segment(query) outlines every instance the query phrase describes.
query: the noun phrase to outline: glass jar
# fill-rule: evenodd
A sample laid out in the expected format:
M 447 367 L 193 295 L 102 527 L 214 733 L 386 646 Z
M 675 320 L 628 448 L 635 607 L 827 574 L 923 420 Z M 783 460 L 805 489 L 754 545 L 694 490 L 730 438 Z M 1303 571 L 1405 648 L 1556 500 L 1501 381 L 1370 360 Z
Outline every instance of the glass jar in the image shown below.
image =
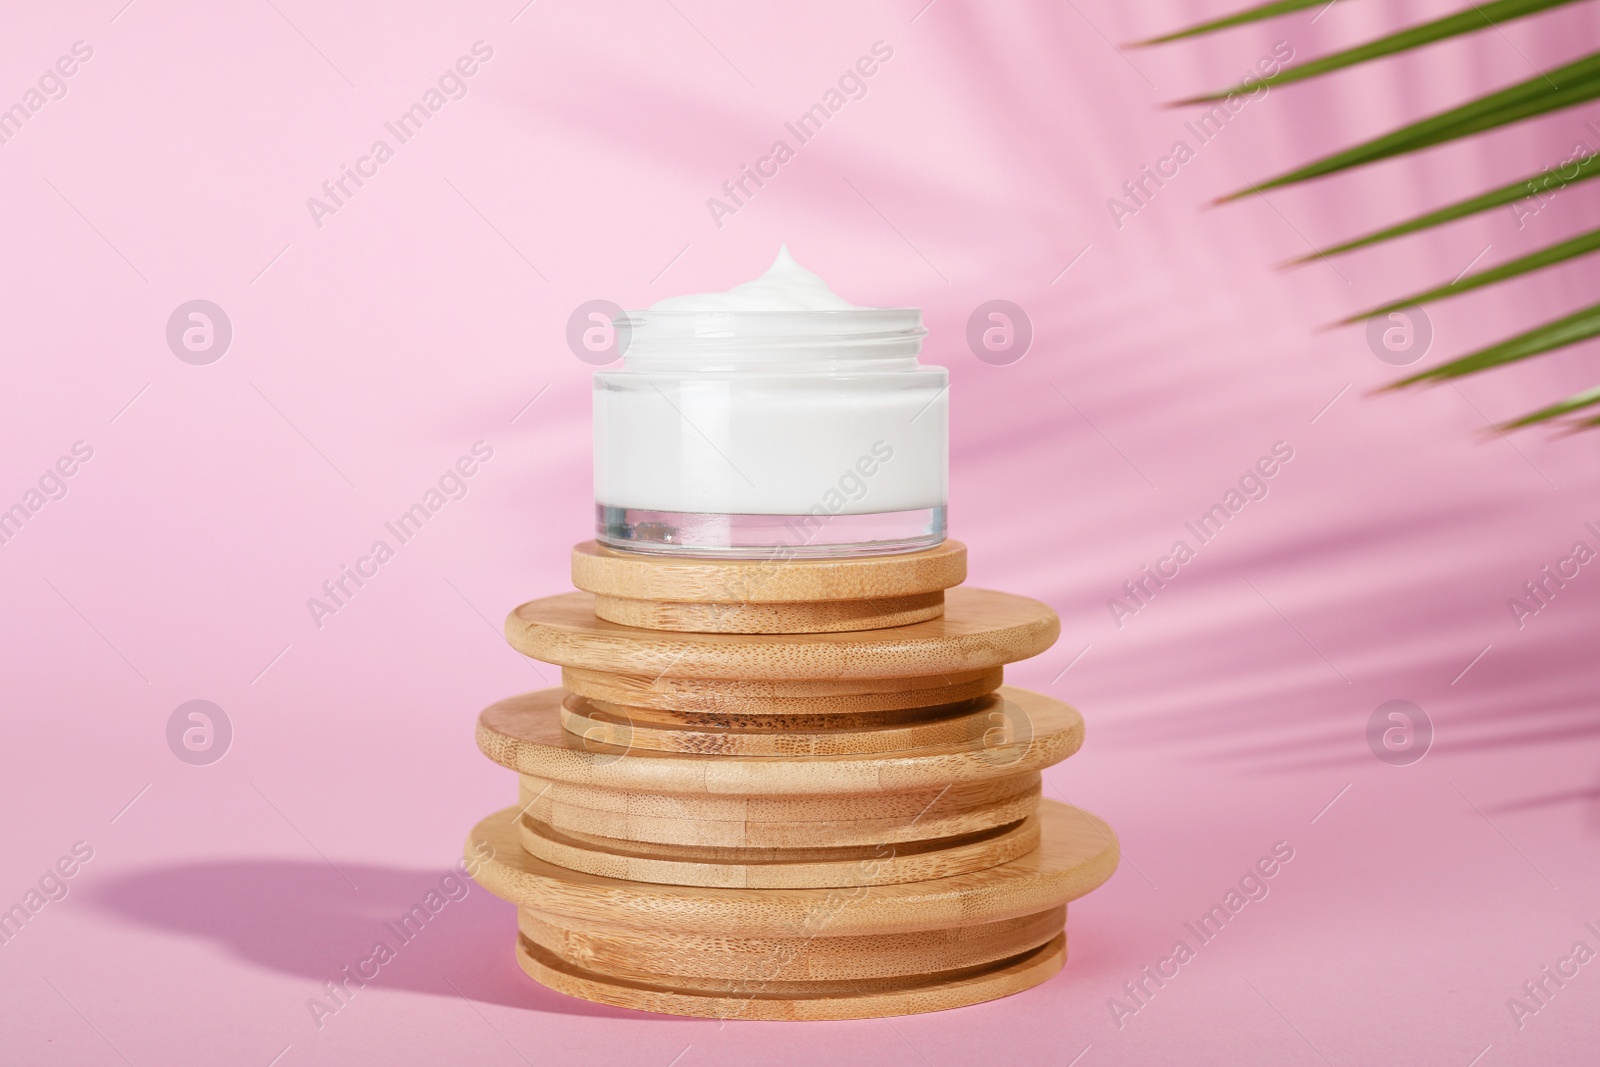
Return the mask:
M 911 551 L 934 546 L 945 538 L 948 479 L 948 373 L 917 362 L 924 330 L 919 309 L 875 308 L 815 311 L 633 311 L 616 320 L 622 366 L 593 375 L 596 540 L 617 548 L 676 555 L 740 557 L 834 557 Z

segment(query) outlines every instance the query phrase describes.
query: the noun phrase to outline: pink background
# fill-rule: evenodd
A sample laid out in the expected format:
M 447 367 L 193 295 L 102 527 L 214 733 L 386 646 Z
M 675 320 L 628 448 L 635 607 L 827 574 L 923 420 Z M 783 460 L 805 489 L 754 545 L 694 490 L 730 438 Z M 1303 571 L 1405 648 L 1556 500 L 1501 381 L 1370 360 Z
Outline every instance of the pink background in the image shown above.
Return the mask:
M 0 506 L 10 506 L 79 439 L 94 455 L 0 553 L 5 628 L 0 903 L 9 907 L 79 840 L 95 855 L 0 953 L 0 1061 L 22 1063 L 806 1064 L 1589 1063 L 1600 1032 L 1600 963 L 1591 963 L 1518 1029 L 1506 1001 L 1600 922 L 1600 680 L 1594 667 L 1600 568 L 1588 567 L 1520 630 L 1506 601 L 1600 522 L 1595 436 L 1491 435 L 1493 421 L 1594 383 L 1593 345 L 1452 387 L 1372 398 L 1392 375 L 1357 330 L 1314 331 L 1344 313 L 1511 256 L 1596 224 L 1600 187 L 1565 191 L 1520 229 L 1507 209 L 1421 239 L 1280 274 L 1272 263 L 1565 158 L 1599 107 L 1215 211 L 1209 199 L 1329 149 L 1574 57 L 1600 27 L 1589 5 L 1253 101 L 1121 229 L 1105 202 L 1170 148 L 1197 112 L 1158 104 L 1231 81 L 1283 39 L 1304 57 L 1458 6 L 1452 3 L 1349 4 L 1182 47 L 1119 54 L 1111 45 L 1235 5 L 1193 2 L 731 4 L 704 0 L 431 4 L 103 0 L 8 10 L 0 37 L 0 106 L 14 102 L 79 39 L 94 55 L 0 152 L 6 229 L 0 275 L 7 385 L 0 397 Z M 518 601 L 567 589 L 566 556 L 590 520 L 589 371 L 561 340 L 570 310 L 595 297 L 630 306 L 752 277 L 783 241 L 850 300 L 926 308 L 929 359 L 952 370 L 952 531 L 971 546 L 972 582 L 1045 598 L 1063 617 L 1062 641 L 1008 678 L 1074 702 L 1090 723 L 1086 749 L 1046 780 L 1117 827 L 1126 859 L 1112 882 L 1072 908 L 1070 964 L 1043 987 L 982 1007 L 889 1021 L 796 1025 L 687 1021 L 596 1007 L 541 990 L 515 968 L 511 907 L 474 888 L 319 1031 L 306 1003 L 452 864 L 473 821 L 514 798 L 513 778 L 475 751 L 472 721 L 481 705 L 556 677 L 506 648 L 498 621 Z M 1582 261 L 1432 311 L 1438 359 L 1592 300 L 1595 267 Z M 1295 459 L 1146 609 L 1117 628 L 1105 604 L 1279 440 Z M 1120 1028 L 1107 1003 L 1279 840 L 1296 851 L 1271 888 Z M 479 439 L 495 458 L 337 614 L 315 627 L 305 603 Z M 895 53 L 856 99 L 720 229 L 704 204 L 880 39 Z M 304 204 L 480 39 L 494 57 L 320 229 Z M 966 316 L 992 297 L 1023 305 L 1038 335 L 1020 363 L 991 367 L 965 347 Z M 190 767 L 168 752 L 164 729 L 177 705 L 200 697 L 226 709 L 235 738 L 220 763 Z M 195 297 L 216 301 L 233 321 L 232 347 L 209 367 L 179 362 L 163 337 L 172 309 Z M 1368 716 L 1391 698 L 1419 703 L 1437 732 L 1422 762 L 1389 767 L 1367 747 Z

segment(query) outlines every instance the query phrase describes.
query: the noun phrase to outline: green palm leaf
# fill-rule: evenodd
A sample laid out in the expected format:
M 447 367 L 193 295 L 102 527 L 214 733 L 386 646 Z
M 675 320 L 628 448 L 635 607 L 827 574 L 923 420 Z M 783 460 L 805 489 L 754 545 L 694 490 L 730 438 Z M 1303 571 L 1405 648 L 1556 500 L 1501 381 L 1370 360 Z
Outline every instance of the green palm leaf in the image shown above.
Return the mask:
M 1230 194 L 1217 202 L 1318 178 L 1458 140 L 1600 98 L 1600 50 L 1539 75 L 1502 88 Z M 1469 8 L 1278 72 L 1234 91 L 1287 84 L 1351 67 L 1562 6 L 1578 0 L 1469 0 Z M 1563 164 L 1542 170 L 1532 178 L 1502 186 L 1343 242 L 1294 262 L 1342 253 L 1424 230 L 1600 176 L 1600 156 L 1584 148 Z M 1392 383 L 1387 389 L 1453 379 L 1522 361 L 1600 336 L 1600 304 L 1596 304 Z M 1600 230 L 1595 230 L 1400 300 L 1392 301 L 1343 321 L 1352 322 L 1426 302 L 1440 300 L 1600 251 Z M 1312 7 L 1322 0 L 1265 3 L 1145 43 L 1191 37 Z M 1600 386 L 1528 413 L 1499 428 L 1505 430 L 1540 424 L 1600 406 Z M 1562 423 L 1573 430 L 1600 427 L 1600 414 Z M 1224 91 L 1187 101 L 1211 103 L 1232 95 Z
M 1577 394 L 1564 400 L 1501 425 L 1497 428 L 1503 430 L 1515 429 L 1554 419 L 1574 411 L 1600 404 L 1600 386 Z M 1581 421 L 1578 425 L 1595 425 L 1597 420 L 1592 418 Z
M 1152 45 L 1200 35 L 1223 29 L 1268 19 L 1313 7 L 1329 6 L 1333 0 L 1276 0 L 1235 14 L 1206 22 L 1172 33 L 1132 43 L 1136 46 Z
M 1464 11 L 1394 33 L 1371 42 L 1304 63 L 1230 89 L 1177 101 L 1174 106 L 1218 101 L 1246 89 L 1253 92 L 1263 86 L 1270 88 L 1304 80 L 1364 62 L 1420 47 L 1453 37 L 1490 28 L 1498 24 L 1576 2 L 1581 0 L 1493 0 Z
M 1478 99 L 1402 127 L 1394 131 L 1218 199 L 1219 203 L 1238 199 L 1250 193 L 1289 185 L 1447 142 L 1600 97 L 1600 53 L 1596 53 Z
M 1552 192 L 1600 176 L 1600 152 L 1572 162 L 1573 176 L 1567 177 L 1557 168 L 1550 168 L 1530 178 L 1513 182 L 1481 195 L 1465 199 L 1394 225 L 1289 261 L 1284 266 L 1296 265 L 1368 246 L 1423 230 L 1537 195 L 1541 191 Z
M 1600 229 L 1596 229 L 1488 269 L 1461 277 L 1450 283 L 1396 300 L 1340 320 L 1339 325 L 1346 325 L 1401 309 L 1433 302 L 1528 273 L 1600 250 Z
M 1448 362 L 1390 384 L 1386 389 L 1396 389 L 1426 381 L 1441 381 L 1455 378 L 1518 361 L 1600 335 L 1600 303 Z

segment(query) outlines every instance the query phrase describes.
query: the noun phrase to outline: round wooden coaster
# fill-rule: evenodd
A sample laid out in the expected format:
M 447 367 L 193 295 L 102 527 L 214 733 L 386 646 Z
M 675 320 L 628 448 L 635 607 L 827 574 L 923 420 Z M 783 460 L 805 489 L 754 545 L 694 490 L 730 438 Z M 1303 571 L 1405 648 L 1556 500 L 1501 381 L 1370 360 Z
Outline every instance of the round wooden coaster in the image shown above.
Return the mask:
M 950 704 L 992 692 L 1002 684 L 1003 668 L 999 667 L 910 678 L 786 680 L 706 679 L 600 672 L 568 667 L 562 669 L 563 685 L 580 696 L 636 708 L 704 714 L 789 716 L 793 715 L 862 714 Z
M 730 717 L 705 717 L 700 721 L 659 722 L 648 709 L 634 709 L 569 694 L 561 706 L 562 727 L 590 744 L 618 745 L 643 750 L 728 755 L 824 755 L 896 752 L 980 740 L 989 730 L 1004 727 L 1003 698 L 993 694 L 970 701 L 878 722 L 850 716 L 806 717 L 809 721 L 798 723 L 791 717 L 743 717 L 739 725 L 720 725 Z
M 1059 621 L 1053 610 L 1037 600 L 989 590 L 958 588 L 948 591 L 942 617 L 892 629 L 797 635 L 675 633 L 621 626 L 595 617 L 593 594 L 577 592 L 531 601 L 515 609 L 505 622 L 505 634 L 512 647 L 533 658 L 567 667 L 626 674 L 713 679 L 806 679 L 929 676 L 997 667 L 1044 652 L 1059 634 Z
M 588 807 L 557 798 L 554 782 L 524 793 L 522 813 L 561 832 L 616 840 L 697 847 L 798 848 L 889 845 L 932 838 L 947 838 L 1008 825 L 1035 813 L 1041 796 L 1037 774 L 1002 781 L 1021 785 L 1010 795 L 971 798 L 952 796 L 954 790 L 925 794 L 891 794 L 895 800 L 915 796 L 918 806 L 885 804 L 872 806 L 873 817 L 859 817 L 870 798 L 769 798 L 789 802 L 788 813 L 812 816 L 808 818 L 697 818 L 689 799 L 661 795 L 638 805 L 657 814 Z M 772 804 L 755 813 L 770 816 L 778 813 Z M 836 801 L 832 808 L 818 811 L 824 800 Z M 816 817 L 836 813 L 840 818 Z M 896 806 L 907 810 L 885 811 Z
M 966 546 L 949 539 L 937 547 L 914 553 L 834 559 L 752 559 L 694 560 L 640 554 L 608 548 L 591 541 L 575 546 L 572 555 L 572 582 L 577 589 L 606 596 L 691 603 L 798 602 L 868 600 L 933 593 L 959 585 L 966 578 Z
M 1076 711 L 1063 703 L 1027 690 L 1001 687 L 989 731 L 976 740 L 904 752 L 811 756 L 746 756 L 637 751 L 624 746 L 590 742 L 561 728 L 560 711 L 564 689 L 543 690 L 503 700 L 481 712 L 476 736 L 481 751 L 493 761 L 523 774 L 560 782 L 645 793 L 756 796 L 855 793 L 878 794 L 942 788 L 951 784 L 1004 777 L 1049 766 L 1070 756 L 1083 742 L 1083 721 Z
M 590 786 L 519 776 L 519 810 L 557 826 L 566 810 L 572 829 L 601 836 L 668 843 L 779 846 L 872 843 L 969 832 L 1007 824 L 1036 811 L 1040 785 L 1039 772 L 1023 772 L 994 778 L 891 793 L 849 794 L 799 794 L 763 796 L 671 794 Z M 828 837 L 829 827 L 842 836 Z
M 880 1018 L 944 1010 L 997 999 L 1038 985 L 1060 971 L 1066 961 L 1066 941 L 1064 932 L 1041 947 L 997 963 L 907 978 L 816 982 L 790 982 L 747 980 L 728 993 L 722 990 L 723 983 L 700 983 L 694 989 L 689 979 L 649 982 L 604 976 L 566 961 L 520 936 L 516 956 L 525 973 L 541 984 L 570 996 L 610 1005 L 670 1015 L 725 1019 L 806 1021 Z
M 626 926 L 577 923 L 526 909 L 517 911 L 520 935 L 552 955 L 604 976 L 651 982 L 691 979 L 723 983 L 725 992 L 736 993 L 747 982 L 859 981 L 958 970 L 1005 960 L 1045 944 L 1063 932 L 1067 907 L 1059 906 L 1042 912 L 994 922 L 899 934 L 849 936 L 735 938 L 714 934 L 665 933 Z
M 641 599 L 595 594 L 594 611 L 599 618 L 626 626 L 659 630 L 710 633 L 744 633 L 789 634 L 838 632 L 902 626 L 938 617 L 944 611 L 944 591 L 899 597 L 815 602 L 779 602 L 695 603 Z
M 1033 815 L 1006 826 L 947 838 L 884 844 L 798 848 L 770 848 L 664 845 L 563 832 L 525 815 L 518 821 L 521 846 L 531 855 L 569 869 L 617 879 L 680 885 L 773 889 L 877 886 L 949 877 L 994 867 L 1035 849 L 1039 841 L 1038 819 Z
M 492 893 L 519 906 L 572 921 L 630 925 L 644 930 L 742 937 L 805 937 L 904 933 L 985 923 L 1037 913 L 1072 901 L 1104 883 L 1116 869 L 1119 853 L 1115 835 L 1101 819 L 1079 809 L 1046 799 L 1039 806 L 1040 845 L 1010 862 L 969 874 L 894 885 L 819 889 L 754 889 L 682 886 L 639 882 L 592 875 L 551 864 L 524 852 L 517 828 L 518 808 L 507 808 L 478 823 L 465 847 L 477 881 Z
M 624 705 L 601 699 L 591 699 L 572 692 L 567 700 L 583 702 L 602 713 L 602 717 L 611 722 L 627 721 L 637 726 L 647 726 L 660 729 L 719 730 L 760 733 L 777 732 L 815 733 L 885 729 L 926 723 L 968 712 L 981 697 L 957 701 L 941 705 L 853 713 L 789 714 L 678 711 Z

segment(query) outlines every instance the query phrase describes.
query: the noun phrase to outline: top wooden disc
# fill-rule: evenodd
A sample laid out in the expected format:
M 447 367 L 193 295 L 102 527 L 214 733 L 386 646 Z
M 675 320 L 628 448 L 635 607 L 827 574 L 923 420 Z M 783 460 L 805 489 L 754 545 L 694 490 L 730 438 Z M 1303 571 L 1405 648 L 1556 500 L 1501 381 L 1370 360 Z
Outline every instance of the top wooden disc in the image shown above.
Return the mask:
M 937 547 L 913 553 L 833 559 L 703 559 L 671 558 L 613 549 L 594 542 L 581 543 L 573 548 L 571 567 L 573 584 L 580 590 L 609 597 L 689 603 L 778 603 L 878 599 L 933 593 L 959 585 L 966 577 L 967 550 L 963 543 L 949 539 Z
M 1059 635 L 1059 620 L 1051 607 L 1032 599 L 999 592 L 962 587 L 947 591 L 944 616 L 910 625 L 875 630 L 789 635 L 680 633 L 623 626 L 596 618 L 590 593 L 570 593 L 528 602 L 515 609 L 505 621 L 505 635 L 513 648 L 533 658 L 571 668 L 637 675 L 717 679 L 822 679 L 926 676 L 992 668 L 1037 655 L 1047 649 Z

